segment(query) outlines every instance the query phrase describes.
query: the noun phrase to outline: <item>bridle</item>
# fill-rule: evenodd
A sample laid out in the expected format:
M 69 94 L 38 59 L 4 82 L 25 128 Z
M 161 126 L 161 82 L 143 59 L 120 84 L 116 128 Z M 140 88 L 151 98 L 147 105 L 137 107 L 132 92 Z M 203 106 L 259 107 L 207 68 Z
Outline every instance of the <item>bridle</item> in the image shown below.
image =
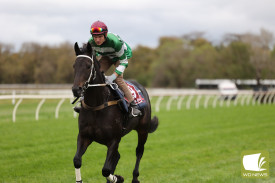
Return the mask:
M 88 58 L 91 62 L 91 69 L 90 74 L 88 79 L 84 84 L 83 89 L 85 90 L 82 92 L 86 92 L 84 91 L 90 86 L 88 86 L 92 78 L 93 73 L 94 75 L 93 80 L 97 79 L 96 78 L 96 73 L 94 65 L 94 60 L 92 55 L 92 57 L 85 55 L 78 55 L 77 58 Z
M 94 65 L 94 60 L 92 55 L 92 57 L 85 55 L 78 55 L 77 58 L 81 58 L 82 57 L 90 59 L 90 60 L 92 64 L 90 74 L 88 79 L 84 84 L 83 89 L 85 90 L 90 87 L 103 86 L 105 86 L 110 85 L 112 89 L 117 89 L 117 87 L 118 87 L 116 83 L 108 84 L 104 83 L 100 84 L 89 84 L 91 81 L 92 75 L 94 75 L 93 80 L 97 79 L 96 78 L 96 71 Z
M 95 87 L 111 85 L 109 86 L 114 90 L 118 89 L 118 85 L 116 83 L 108 84 L 104 83 L 98 84 L 88 84 L 91 82 L 91 78 L 94 81 L 96 78 L 96 71 L 95 69 L 93 55 L 92 57 L 85 55 L 78 55 L 77 58 L 88 58 L 91 62 L 91 69 L 90 74 L 88 79 L 84 84 L 82 88 L 82 96 L 81 96 L 82 98 L 86 90 L 90 87 Z M 94 108 L 91 110 L 98 110 L 102 109 L 100 105 L 99 107 Z M 90 107 L 84 103 L 84 100 L 82 100 L 82 104 L 86 105 L 86 108 L 93 108 L 91 107 Z M 77 97 L 72 103 L 73 104 L 81 97 Z M 111 101 L 111 105 L 117 104 L 117 101 L 116 101 L 112 103 Z M 109 105 L 110 104 L 103 104 L 104 106 L 105 107 Z M 95 76 L 92 78 L 93 74 Z

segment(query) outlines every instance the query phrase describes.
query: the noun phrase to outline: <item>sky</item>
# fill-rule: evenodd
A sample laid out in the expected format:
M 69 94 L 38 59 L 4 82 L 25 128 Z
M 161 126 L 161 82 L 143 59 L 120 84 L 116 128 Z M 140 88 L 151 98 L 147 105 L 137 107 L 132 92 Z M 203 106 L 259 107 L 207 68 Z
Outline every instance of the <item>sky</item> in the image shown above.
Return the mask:
M 159 38 L 163 36 L 181 36 L 193 32 L 204 32 L 204 36 L 209 40 L 213 42 L 219 42 L 226 33 L 252 33 L 259 34 L 261 27 L 275 34 L 275 0 L 99 0 L 12 0 L 0 0 L 0 43 L 11 44 L 18 48 L 25 42 L 36 42 L 42 44 L 57 45 L 67 41 L 72 43 L 77 42 L 82 43 L 86 42 L 90 37 L 90 27 L 93 22 L 99 20 L 105 22 L 108 27 L 109 31 L 118 34 L 126 42 L 133 47 L 140 45 L 152 47 L 158 46 Z

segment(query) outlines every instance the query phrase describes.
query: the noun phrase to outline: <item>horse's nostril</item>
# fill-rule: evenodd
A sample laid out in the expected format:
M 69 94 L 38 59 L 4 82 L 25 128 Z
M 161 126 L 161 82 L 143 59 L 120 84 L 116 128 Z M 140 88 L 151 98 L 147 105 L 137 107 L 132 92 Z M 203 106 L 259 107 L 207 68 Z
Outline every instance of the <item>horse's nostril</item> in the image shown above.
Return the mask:
M 72 87 L 72 91 L 75 97 L 79 97 L 80 96 L 82 91 L 82 87 L 74 86 Z

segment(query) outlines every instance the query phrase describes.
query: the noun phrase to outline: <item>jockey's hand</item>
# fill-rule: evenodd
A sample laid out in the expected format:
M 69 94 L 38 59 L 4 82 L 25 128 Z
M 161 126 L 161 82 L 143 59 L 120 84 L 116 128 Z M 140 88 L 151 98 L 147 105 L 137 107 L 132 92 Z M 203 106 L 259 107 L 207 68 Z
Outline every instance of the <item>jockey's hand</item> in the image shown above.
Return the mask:
M 105 76 L 106 80 L 106 84 L 112 84 L 113 82 L 117 77 L 117 75 L 115 73 L 109 76 Z

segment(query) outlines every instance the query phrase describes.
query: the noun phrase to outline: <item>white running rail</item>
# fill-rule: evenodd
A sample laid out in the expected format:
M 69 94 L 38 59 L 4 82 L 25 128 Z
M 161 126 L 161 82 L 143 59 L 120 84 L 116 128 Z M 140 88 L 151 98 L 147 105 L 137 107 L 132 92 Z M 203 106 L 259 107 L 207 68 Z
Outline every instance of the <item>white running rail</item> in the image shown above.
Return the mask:
M 57 105 L 55 112 L 55 118 L 58 118 L 59 116 L 59 111 L 61 106 L 66 99 L 70 99 L 71 102 L 73 100 L 73 96 L 71 95 L 15 95 L 14 93 L 11 95 L 4 95 L 0 96 L 0 101 L 3 100 L 12 100 L 13 105 L 15 103 L 15 107 L 14 105 L 12 116 L 12 121 L 15 122 L 16 122 L 16 113 L 19 106 L 23 100 L 34 99 L 41 99 L 41 100 L 38 105 L 35 112 L 35 120 L 39 120 L 39 116 L 40 110 L 46 99 L 61 99 Z M 15 102 L 17 99 L 19 100 L 16 103 Z M 74 112 L 74 117 L 76 117 L 76 115 Z
M 214 90 L 196 90 L 192 89 L 190 90 L 178 89 L 180 90 L 172 89 L 149 89 L 148 92 L 151 99 L 151 104 L 155 112 L 160 112 L 161 110 L 165 110 L 169 111 L 173 108 L 178 110 L 187 109 L 199 109 L 201 105 L 205 109 L 210 107 L 214 108 L 219 107 L 229 107 L 255 105 L 266 104 L 270 105 L 275 104 L 275 92 L 270 92 L 258 94 L 253 95 L 253 91 L 239 91 L 239 93 L 235 100 L 230 99 L 226 101 L 222 100 L 220 95 L 218 91 Z M 11 95 L 0 95 L 0 100 L 11 100 L 13 105 L 12 120 L 14 123 L 16 120 L 16 114 L 19 107 L 23 100 L 40 99 L 38 106 L 36 108 L 35 115 L 35 119 L 39 121 L 39 116 L 40 110 L 46 100 L 51 99 L 58 99 L 59 101 L 55 109 L 55 119 L 59 118 L 59 112 L 62 105 L 67 98 L 71 103 L 73 100 L 73 95 L 66 93 L 63 95 L 59 93 L 57 94 L 42 94 L 16 95 L 16 92 L 11 92 Z M 73 116 L 77 118 L 77 115 L 72 109 Z

